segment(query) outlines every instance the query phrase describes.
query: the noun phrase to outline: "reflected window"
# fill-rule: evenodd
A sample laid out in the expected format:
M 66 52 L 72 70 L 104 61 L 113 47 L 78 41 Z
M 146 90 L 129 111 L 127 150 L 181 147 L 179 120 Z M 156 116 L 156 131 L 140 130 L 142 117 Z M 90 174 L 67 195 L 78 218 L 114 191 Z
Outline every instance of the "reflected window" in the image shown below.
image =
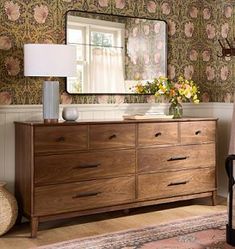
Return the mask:
M 107 33 L 100 31 L 92 31 L 91 34 L 91 44 L 93 45 L 105 47 L 110 47 L 115 45 L 114 42 L 114 34 L 109 32 Z
M 124 36 L 125 24 L 100 20 L 91 20 L 90 22 L 85 18 L 73 16 L 69 16 L 67 32 L 67 44 L 72 44 L 77 46 L 77 73 L 76 77 L 67 77 L 67 89 L 69 93 L 115 93 L 119 92 L 121 93 L 125 91 L 124 86 L 124 40 Z

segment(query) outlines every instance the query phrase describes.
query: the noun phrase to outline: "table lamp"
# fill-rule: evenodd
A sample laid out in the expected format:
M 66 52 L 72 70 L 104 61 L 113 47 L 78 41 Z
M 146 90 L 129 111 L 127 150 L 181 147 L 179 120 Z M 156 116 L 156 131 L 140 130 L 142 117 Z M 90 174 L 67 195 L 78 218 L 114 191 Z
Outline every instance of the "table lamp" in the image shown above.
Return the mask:
M 52 77 L 70 77 L 76 75 L 76 47 L 72 45 L 50 44 L 24 44 L 24 75 L 27 76 Z M 43 118 L 45 123 L 53 123 L 58 122 L 59 116 L 59 81 L 54 81 L 48 80 L 43 82 L 43 92 L 42 96 L 43 108 Z

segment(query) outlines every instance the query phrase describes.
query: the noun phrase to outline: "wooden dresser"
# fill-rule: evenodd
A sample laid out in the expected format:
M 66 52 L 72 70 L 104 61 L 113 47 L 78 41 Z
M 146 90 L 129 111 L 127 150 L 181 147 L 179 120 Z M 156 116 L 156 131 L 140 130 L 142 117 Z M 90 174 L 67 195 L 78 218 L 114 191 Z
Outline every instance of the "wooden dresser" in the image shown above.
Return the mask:
M 206 118 L 183 118 L 185 119 L 132 121 L 68 122 L 53 124 L 22 122 L 15 122 L 16 148 L 16 176 L 15 191 L 21 213 L 31 220 L 31 236 L 36 237 L 39 222 L 48 220 L 129 208 L 210 196 L 214 204 L 216 185 L 216 119 Z

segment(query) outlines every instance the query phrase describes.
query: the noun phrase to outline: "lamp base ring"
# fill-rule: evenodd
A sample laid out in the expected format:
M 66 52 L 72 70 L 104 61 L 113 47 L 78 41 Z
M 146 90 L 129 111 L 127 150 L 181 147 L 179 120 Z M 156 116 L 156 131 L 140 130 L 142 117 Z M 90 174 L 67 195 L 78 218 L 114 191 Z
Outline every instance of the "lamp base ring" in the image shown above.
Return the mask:
M 44 119 L 44 123 L 47 124 L 54 123 L 58 123 L 58 119 Z

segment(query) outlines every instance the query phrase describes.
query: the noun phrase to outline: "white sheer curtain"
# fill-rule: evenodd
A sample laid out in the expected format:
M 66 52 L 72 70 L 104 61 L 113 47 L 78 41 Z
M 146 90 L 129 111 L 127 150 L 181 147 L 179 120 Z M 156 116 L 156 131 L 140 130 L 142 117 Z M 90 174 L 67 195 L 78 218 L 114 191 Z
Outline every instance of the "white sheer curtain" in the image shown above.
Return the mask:
M 88 87 L 88 91 L 94 93 L 125 93 L 124 81 L 123 62 L 122 56 L 122 52 L 120 48 L 92 48 L 92 55 L 90 69 L 90 83 Z

